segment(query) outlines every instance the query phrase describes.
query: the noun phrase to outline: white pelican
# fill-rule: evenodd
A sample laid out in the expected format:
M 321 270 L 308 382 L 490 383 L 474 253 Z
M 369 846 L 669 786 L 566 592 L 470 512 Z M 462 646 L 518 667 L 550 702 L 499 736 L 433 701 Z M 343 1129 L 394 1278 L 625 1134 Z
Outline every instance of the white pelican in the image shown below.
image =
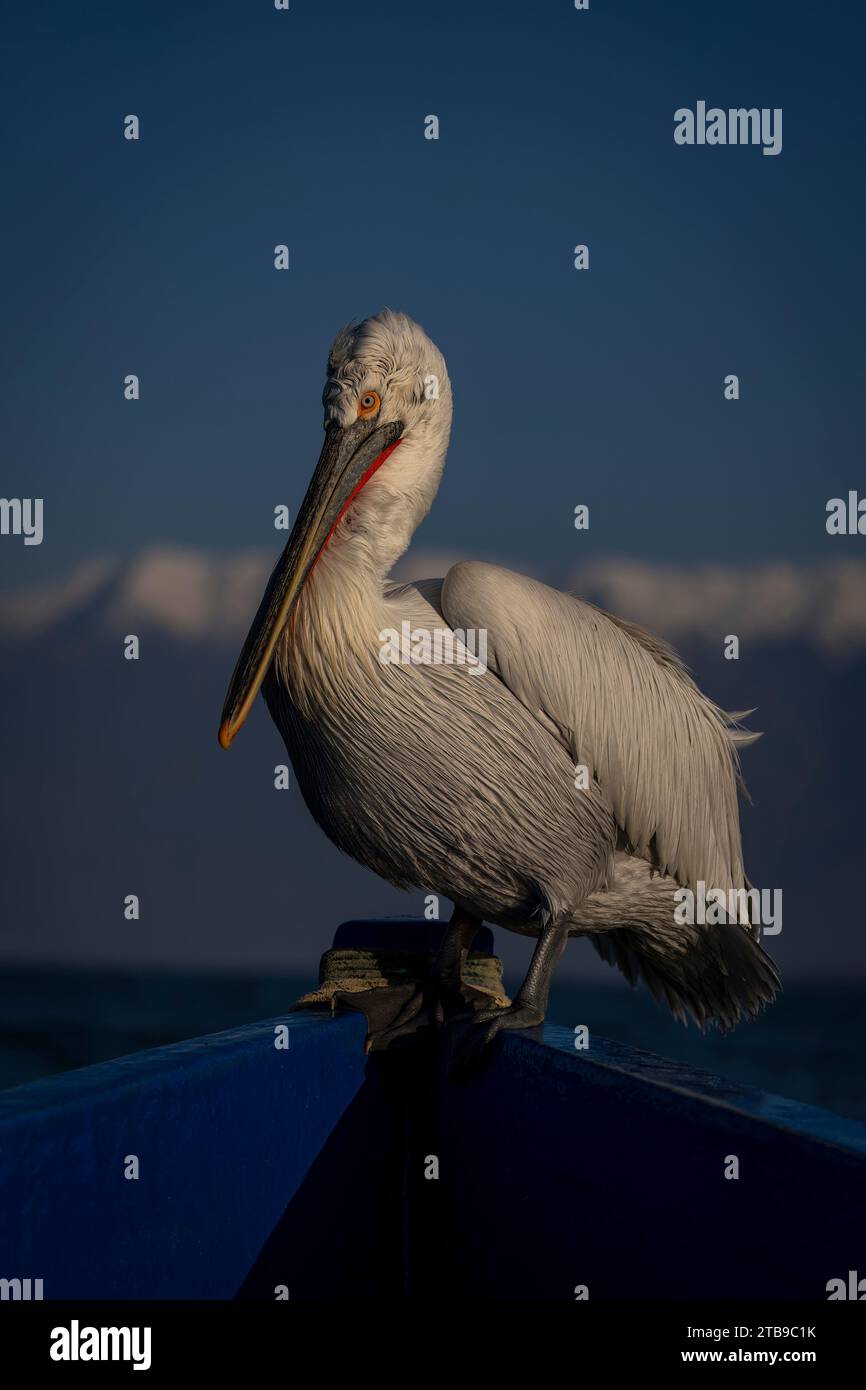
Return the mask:
M 419 326 L 406 316 L 386 310 L 338 334 L 329 355 L 324 396 L 325 444 L 285 550 L 276 565 L 229 684 L 219 738 L 227 749 L 261 688 L 290 756 L 308 809 L 336 845 L 401 888 L 423 888 L 451 899 L 455 910 L 430 980 L 407 1004 L 381 1046 L 460 996 L 460 965 L 482 920 L 538 939 L 525 980 L 511 1007 L 478 1011 L 469 1049 L 476 1054 L 500 1029 L 533 1027 L 544 1019 L 553 970 L 570 935 L 583 935 L 634 983 L 640 976 L 677 1016 L 730 1027 L 774 997 L 779 976 L 758 942 L 760 927 L 747 916 L 710 925 L 680 923 L 675 916 L 676 889 L 746 890 L 738 814 L 738 746 L 754 739 L 700 692 L 671 648 L 639 628 L 539 582 L 487 563 L 459 562 L 442 578 L 397 585 L 387 577 L 435 499 L 452 426 L 452 393 L 444 358 Z M 487 670 L 456 662 L 382 662 L 382 633 L 410 630 L 484 632 L 487 643 Z M 495 406 L 503 417 L 516 407 L 505 395 Z

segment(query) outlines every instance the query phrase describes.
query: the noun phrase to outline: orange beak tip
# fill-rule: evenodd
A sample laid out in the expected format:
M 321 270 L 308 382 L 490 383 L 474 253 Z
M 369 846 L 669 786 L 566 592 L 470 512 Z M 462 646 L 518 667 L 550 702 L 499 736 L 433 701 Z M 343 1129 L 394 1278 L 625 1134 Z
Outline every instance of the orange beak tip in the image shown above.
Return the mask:
M 230 725 L 230 721 L 226 720 L 221 724 L 218 736 L 219 744 L 224 750 L 228 750 L 233 740 L 234 734 Z

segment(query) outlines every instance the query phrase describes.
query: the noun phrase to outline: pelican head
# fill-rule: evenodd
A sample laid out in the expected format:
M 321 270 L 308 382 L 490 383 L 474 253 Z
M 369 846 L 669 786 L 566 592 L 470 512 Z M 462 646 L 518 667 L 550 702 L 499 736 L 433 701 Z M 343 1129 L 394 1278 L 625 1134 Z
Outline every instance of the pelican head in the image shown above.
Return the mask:
M 220 746 L 228 748 L 246 718 L 274 656 L 275 647 L 326 547 L 330 558 L 368 569 L 382 579 L 405 549 L 436 494 L 447 448 L 451 419 L 451 390 L 444 358 L 418 324 L 405 315 L 386 310 L 338 333 L 329 353 L 323 398 L 325 436 L 322 450 L 285 549 L 272 574 L 237 663 L 224 704 L 219 734 Z

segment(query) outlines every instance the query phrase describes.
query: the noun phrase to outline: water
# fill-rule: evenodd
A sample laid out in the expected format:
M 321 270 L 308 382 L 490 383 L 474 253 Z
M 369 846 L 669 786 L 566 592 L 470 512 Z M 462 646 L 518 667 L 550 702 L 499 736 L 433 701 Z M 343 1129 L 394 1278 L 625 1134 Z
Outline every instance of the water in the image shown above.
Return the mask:
M 11 969 L 0 970 L 0 1087 L 5 1088 L 129 1053 L 283 1014 L 292 1002 L 314 984 L 312 978 L 292 976 L 210 976 L 169 973 Z M 758 1021 L 742 1026 L 731 1035 L 707 1034 L 675 1023 L 646 993 L 618 985 L 580 985 L 564 980 L 553 987 L 550 1020 L 571 1028 L 584 1023 L 593 1033 L 855 1118 L 866 1120 L 866 1092 L 862 1060 L 866 1052 L 866 989 L 861 985 L 792 985 Z
M 695 1026 L 678 1024 L 647 992 L 616 985 L 597 987 L 563 984 L 554 987 L 549 1017 L 571 1028 L 583 1022 L 603 1036 L 716 1073 L 760 1089 L 822 1107 L 850 1117 L 866 1120 L 866 1081 L 863 1060 L 866 1050 L 866 987 L 862 984 L 791 984 L 757 1020 L 742 1024 L 728 1036 L 712 1030 L 703 1035 Z

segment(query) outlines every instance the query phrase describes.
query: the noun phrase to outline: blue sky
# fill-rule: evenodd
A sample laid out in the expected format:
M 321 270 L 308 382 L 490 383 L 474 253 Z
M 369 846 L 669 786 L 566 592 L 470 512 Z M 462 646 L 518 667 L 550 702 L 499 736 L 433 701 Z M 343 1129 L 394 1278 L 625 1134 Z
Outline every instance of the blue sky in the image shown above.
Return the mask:
M 7 18 L 0 84 L 5 140 L 0 496 L 44 498 L 44 544 L 0 537 L 0 586 L 39 583 L 94 555 L 130 556 L 156 544 L 277 550 L 272 508 L 298 505 L 319 449 L 324 355 L 337 328 L 386 304 L 416 316 L 444 350 L 455 386 L 455 431 L 440 497 L 418 538 L 423 547 L 498 559 L 558 579 L 601 556 L 676 563 L 810 562 L 866 554 L 864 537 L 827 537 L 826 499 L 866 486 L 863 463 L 862 8 L 852 4 L 739 0 L 592 0 L 588 14 L 558 3 L 415 3 L 294 0 L 287 14 L 263 0 L 183 5 L 49 4 Z M 72 658 L 77 635 L 10 665 L 8 732 L 20 780 L 6 823 L 13 861 L 6 920 L 28 922 L 27 949 L 53 955 L 147 951 L 213 962 L 220 953 L 310 965 L 342 916 L 420 908 L 336 854 L 295 797 L 287 820 L 272 809 L 276 733 L 260 708 L 237 760 L 217 753 L 214 727 L 233 660 L 168 650 L 142 666 L 140 689 L 106 643 Z M 757 703 L 770 737 L 749 754 L 748 777 L 759 806 L 743 815 L 756 882 L 791 886 L 790 960 L 817 970 L 861 961 L 856 929 L 861 674 L 791 651 L 763 662 L 757 642 L 736 683 L 720 652 L 705 663 L 710 692 L 734 709 Z M 783 109 L 783 149 L 680 147 L 673 140 L 675 110 L 698 103 Z M 824 861 L 802 853 L 802 804 L 813 802 L 831 857 L 836 937 L 825 938 Z M 134 880 L 150 903 L 145 937 L 117 941 L 116 901 Z M 123 401 L 123 377 L 140 375 L 142 400 Z M 273 247 L 289 244 L 292 270 L 274 271 Z M 589 244 L 590 271 L 573 270 L 574 244 Z M 122 139 L 123 116 L 140 117 L 140 142 Z M 723 400 L 723 377 L 740 375 L 741 400 Z M 573 508 L 591 506 L 590 531 L 574 532 Z M 143 734 L 155 708 L 164 725 L 155 746 Z M 440 140 L 423 139 L 425 115 L 440 117 Z M 237 844 L 238 807 L 256 808 Z M 308 925 L 284 945 L 286 920 Z
M 3 495 L 45 497 L 45 543 L 34 548 L 3 538 L 0 582 L 35 582 L 95 553 L 127 554 L 159 541 L 213 547 L 273 546 L 272 506 L 298 504 L 318 450 L 324 352 L 339 325 L 389 304 L 419 318 L 446 354 L 456 389 L 455 436 L 439 502 L 422 531 L 423 545 L 502 558 L 517 567 L 565 572 L 581 560 L 614 554 L 672 561 L 835 558 L 863 543 L 824 534 L 825 500 L 863 482 L 863 194 L 860 103 L 864 19 L 856 4 L 593 1 L 588 14 L 559 3 L 303 3 L 279 13 L 265 0 L 233 4 L 23 5 L 10 23 L 3 77 L 8 153 L 2 260 L 8 283 L 3 350 Z M 679 148 L 673 141 L 673 110 L 696 103 L 784 108 L 784 151 L 774 159 L 753 148 Z M 570 521 L 575 503 L 591 505 L 591 531 L 577 536 Z M 728 371 L 741 376 L 741 401 L 725 402 L 721 384 Z M 141 375 L 142 400 L 122 400 L 125 373 Z M 273 270 L 275 243 L 290 245 L 292 270 Z M 140 115 L 141 141 L 122 139 L 123 116 Z M 590 245 L 590 272 L 572 269 L 575 243 Z M 422 138 L 427 113 L 441 119 L 439 142 Z

